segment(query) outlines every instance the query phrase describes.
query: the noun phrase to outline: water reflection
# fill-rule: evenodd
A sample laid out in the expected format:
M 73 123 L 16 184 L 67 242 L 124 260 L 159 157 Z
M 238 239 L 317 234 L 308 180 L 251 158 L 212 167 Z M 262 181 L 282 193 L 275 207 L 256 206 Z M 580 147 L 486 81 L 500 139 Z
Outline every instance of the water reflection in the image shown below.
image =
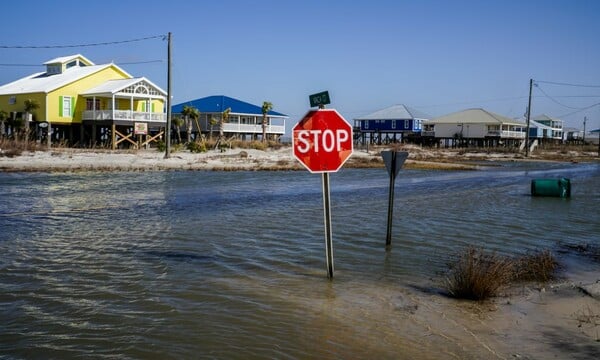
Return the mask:
M 600 226 L 597 209 L 600 198 L 600 171 L 598 165 L 509 164 L 482 171 L 452 172 L 402 171 L 397 178 L 392 251 L 385 252 L 388 179 L 385 170 L 343 170 L 331 176 L 335 280 L 326 280 L 323 222 L 320 176 L 301 172 L 182 172 L 39 174 L 0 174 L 4 206 L 0 210 L 0 274 L 0 354 L 18 357 L 80 357 L 93 353 L 99 357 L 196 357 L 200 353 L 212 358 L 313 358 L 392 357 L 401 347 L 409 358 L 427 345 L 411 316 L 418 308 L 436 311 L 433 305 L 421 302 L 414 292 L 426 297 L 454 254 L 466 245 L 479 245 L 507 254 L 557 246 L 558 242 L 580 243 L 595 242 Z M 572 199 L 527 197 L 531 177 L 571 177 Z

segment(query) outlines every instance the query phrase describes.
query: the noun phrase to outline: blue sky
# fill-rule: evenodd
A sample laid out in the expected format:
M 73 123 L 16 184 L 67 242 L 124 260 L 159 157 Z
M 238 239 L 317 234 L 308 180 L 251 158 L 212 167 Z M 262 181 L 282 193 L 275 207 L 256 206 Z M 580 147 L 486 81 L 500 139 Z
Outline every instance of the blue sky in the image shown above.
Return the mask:
M 469 108 L 480 107 L 510 117 L 521 117 L 526 109 L 530 77 L 539 82 L 533 93 L 532 113 L 560 117 L 570 126 L 582 128 L 584 115 L 588 118 L 586 129 L 600 127 L 600 104 L 583 111 L 578 110 L 600 102 L 600 1 L 593 0 L 411 1 L 272 0 L 162 1 L 119 1 L 107 0 L 94 3 L 75 1 L 15 1 L 6 6 L 1 24 L 2 46 L 37 46 L 87 44 L 120 41 L 173 33 L 173 104 L 211 95 L 226 95 L 259 105 L 264 101 L 272 101 L 275 110 L 289 115 L 288 128 L 294 125 L 309 108 L 309 94 L 329 90 L 332 104 L 348 121 L 395 104 L 405 104 L 435 117 Z M 167 43 L 162 38 L 114 45 L 67 48 L 23 49 L 0 49 L 0 85 L 43 69 L 42 63 L 54 57 L 80 53 L 96 63 L 115 62 L 134 76 L 144 76 L 167 90 Z M 550 84 L 550 82 L 594 86 L 582 87 Z

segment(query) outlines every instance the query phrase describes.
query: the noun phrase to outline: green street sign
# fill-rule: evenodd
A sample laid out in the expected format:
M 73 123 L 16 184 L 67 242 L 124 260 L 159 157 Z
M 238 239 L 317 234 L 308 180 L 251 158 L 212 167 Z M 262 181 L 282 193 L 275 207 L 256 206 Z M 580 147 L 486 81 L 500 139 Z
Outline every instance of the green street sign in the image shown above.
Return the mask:
M 314 107 L 322 105 L 330 104 L 330 100 L 329 96 L 328 91 L 324 91 L 316 94 L 309 95 L 310 103 L 310 107 Z

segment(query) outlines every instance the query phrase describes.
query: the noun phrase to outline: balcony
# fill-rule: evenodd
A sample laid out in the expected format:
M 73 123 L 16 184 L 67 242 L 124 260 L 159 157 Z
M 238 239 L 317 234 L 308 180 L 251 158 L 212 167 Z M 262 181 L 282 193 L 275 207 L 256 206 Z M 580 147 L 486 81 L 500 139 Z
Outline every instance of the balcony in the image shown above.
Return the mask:
M 498 130 L 490 130 L 492 131 L 488 131 L 486 136 L 489 137 L 512 138 L 510 139 L 524 139 L 526 136 L 525 132 L 520 131 Z
M 251 133 L 262 134 L 262 124 L 251 124 L 229 123 L 224 123 L 224 132 L 229 133 L 240 133 L 249 134 Z M 266 125 L 266 133 L 271 134 L 285 134 L 285 125 Z
M 143 122 L 145 121 L 152 122 L 166 123 L 166 113 L 157 113 L 139 112 L 128 110 L 89 110 L 87 111 L 83 111 L 82 118 L 84 121 L 88 120 L 103 121 L 107 120 L 120 121 Z

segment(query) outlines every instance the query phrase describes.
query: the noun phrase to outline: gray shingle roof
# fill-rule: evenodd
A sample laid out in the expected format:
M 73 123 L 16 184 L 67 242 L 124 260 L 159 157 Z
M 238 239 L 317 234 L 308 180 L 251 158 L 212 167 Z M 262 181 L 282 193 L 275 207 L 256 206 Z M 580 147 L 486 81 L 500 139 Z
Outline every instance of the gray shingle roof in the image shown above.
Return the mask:
M 520 126 L 524 124 L 516 120 L 479 108 L 475 108 L 473 109 L 468 109 L 438 117 L 435 118 L 428 121 L 429 124 L 440 124 L 444 123 L 453 124 L 457 123 L 470 124 L 494 124 L 513 125 Z
M 362 117 L 354 119 L 357 120 L 395 120 L 418 119 L 428 119 L 431 117 L 424 113 L 409 107 L 402 104 L 398 104 L 377 111 Z

